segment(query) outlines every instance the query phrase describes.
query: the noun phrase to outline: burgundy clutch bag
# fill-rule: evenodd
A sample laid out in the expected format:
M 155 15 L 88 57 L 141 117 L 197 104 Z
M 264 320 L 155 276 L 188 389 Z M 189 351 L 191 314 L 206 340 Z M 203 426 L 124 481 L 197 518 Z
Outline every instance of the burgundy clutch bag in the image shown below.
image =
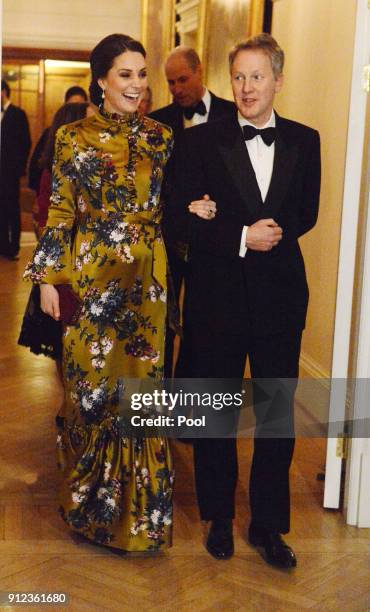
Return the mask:
M 82 311 L 82 300 L 73 291 L 71 285 L 67 284 L 60 284 L 55 286 L 59 295 L 60 319 L 62 322 L 68 325 L 73 325 L 77 323 Z

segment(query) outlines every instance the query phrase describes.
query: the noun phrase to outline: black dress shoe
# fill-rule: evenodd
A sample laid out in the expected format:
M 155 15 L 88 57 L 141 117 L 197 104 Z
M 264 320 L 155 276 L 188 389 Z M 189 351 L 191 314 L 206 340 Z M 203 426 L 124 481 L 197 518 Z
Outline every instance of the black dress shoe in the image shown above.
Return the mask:
M 17 251 L 12 251 L 8 252 L 7 257 L 8 259 L 12 261 L 16 261 L 19 260 L 19 250 Z
M 18 254 L 11 254 L 7 252 L 0 252 L 0 256 L 5 258 L 6 259 L 10 261 L 18 261 L 19 259 L 19 258 Z
M 208 552 L 215 558 L 219 560 L 225 560 L 231 558 L 234 552 L 234 547 L 232 527 L 232 520 L 213 520 L 207 538 L 206 547 Z
M 259 530 L 250 528 L 248 537 L 250 544 L 261 549 L 263 558 L 270 564 L 274 565 L 281 568 L 291 568 L 296 567 L 297 563 L 296 557 L 292 548 L 287 545 L 279 533 L 273 532 L 266 530 Z

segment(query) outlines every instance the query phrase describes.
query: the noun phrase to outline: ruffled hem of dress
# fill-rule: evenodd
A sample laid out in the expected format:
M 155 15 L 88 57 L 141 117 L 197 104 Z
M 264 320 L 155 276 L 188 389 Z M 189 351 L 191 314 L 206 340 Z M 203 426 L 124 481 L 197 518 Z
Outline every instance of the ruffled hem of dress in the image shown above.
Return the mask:
M 168 441 L 162 438 L 140 439 L 122 437 L 117 426 L 118 417 L 111 417 L 99 425 L 69 426 L 67 422 L 58 437 L 58 450 L 59 466 L 63 472 L 64 480 L 61 491 L 61 503 L 60 514 L 69 527 L 96 543 L 116 548 L 129 552 L 154 552 L 172 546 L 172 503 L 173 475 Z

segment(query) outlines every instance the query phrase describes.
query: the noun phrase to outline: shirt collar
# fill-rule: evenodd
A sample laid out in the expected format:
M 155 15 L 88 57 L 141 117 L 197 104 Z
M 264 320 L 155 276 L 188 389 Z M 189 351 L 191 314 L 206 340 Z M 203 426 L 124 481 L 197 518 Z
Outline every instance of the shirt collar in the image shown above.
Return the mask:
M 272 110 L 271 115 L 269 119 L 263 126 L 259 126 L 258 130 L 259 129 L 264 129 L 270 127 L 276 127 L 276 121 L 275 114 L 274 110 Z M 253 127 L 257 127 L 241 115 L 239 111 L 238 112 L 238 121 L 241 127 L 246 126 L 244 125 L 249 125 Z
M 208 89 L 206 88 L 205 87 L 205 92 L 202 98 L 206 108 L 207 114 L 210 112 L 211 100 L 211 95 Z
M 7 100 L 3 106 L 2 111 L 5 112 L 8 108 L 10 106 L 11 102 L 10 100 Z

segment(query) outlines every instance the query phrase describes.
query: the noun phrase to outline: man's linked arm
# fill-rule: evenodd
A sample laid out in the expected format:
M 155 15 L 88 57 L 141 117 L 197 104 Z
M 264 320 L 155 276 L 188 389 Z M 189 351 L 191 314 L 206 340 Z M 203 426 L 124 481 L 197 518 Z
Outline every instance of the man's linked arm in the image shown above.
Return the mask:
M 218 256 L 239 257 L 240 241 L 244 223 L 237 216 L 218 208 L 216 217 L 211 220 L 205 220 L 189 212 L 188 206 L 193 201 L 202 199 L 205 194 L 209 195 L 211 200 L 214 199 L 212 187 L 205 169 L 208 160 L 207 147 L 202 147 L 200 139 L 203 135 L 196 127 L 185 131 L 183 135 L 177 139 L 174 155 L 171 165 L 171 197 L 167 203 L 164 216 L 164 226 L 166 234 L 173 240 L 183 241 L 190 245 L 191 249 L 206 252 Z M 208 148 L 208 153 L 212 156 L 212 151 Z

